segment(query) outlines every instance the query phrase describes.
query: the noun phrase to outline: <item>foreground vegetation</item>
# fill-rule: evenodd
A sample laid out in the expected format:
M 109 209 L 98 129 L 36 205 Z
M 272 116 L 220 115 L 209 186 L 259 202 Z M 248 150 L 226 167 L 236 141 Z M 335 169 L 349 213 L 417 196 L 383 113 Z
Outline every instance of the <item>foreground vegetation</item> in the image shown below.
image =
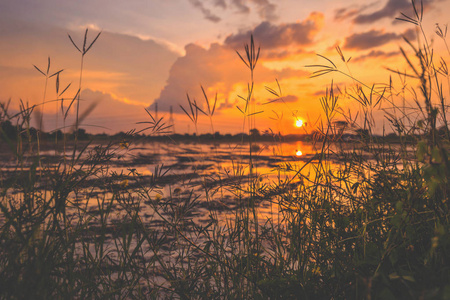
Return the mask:
M 248 152 L 232 163 L 233 169 L 204 176 L 202 191 L 191 189 L 189 184 L 163 194 L 163 181 L 170 173 L 161 166 L 146 180 L 134 169 L 116 173 L 110 166 L 130 148 L 137 136 L 132 131 L 116 142 L 104 143 L 90 147 L 82 142 L 79 129 L 79 91 L 70 101 L 77 114 L 72 143 L 57 151 L 58 161 L 49 162 L 41 152 L 42 136 L 29 128 L 34 107 L 23 106 L 18 114 L 10 116 L 6 104 L 2 104 L 0 114 L 2 143 L 8 146 L 9 159 L 2 162 L 0 173 L 0 297 L 6 299 L 90 298 L 273 299 L 450 299 L 449 170 L 448 156 L 450 137 L 447 120 L 447 106 L 441 82 L 447 82 L 449 75 L 444 59 L 438 68 L 429 45 L 425 43 L 419 49 L 410 45 L 411 57 L 402 51 L 410 66 L 408 94 L 398 93 L 393 85 L 368 86 L 358 82 L 351 95 L 338 93 L 332 86 L 320 100 L 323 107 L 323 124 L 314 135 L 319 152 L 304 164 L 279 164 L 272 174 L 278 175 L 276 180 L 258 173 L 253 135 L 248 134 Z M 252 78 L 259 54 L 252 40 L 240 56 L 250 71 L 248 92 L 240 109 L 249 128 L 257 116 L 254 107 Z M 396 146 L 374 135 L 372 113 L 382 108 L 397 137 Z M 232 194 L 233 208 L 225 217 L 220 206 L 208 205 L 207 223 L 196 222 L 194 217 L 197 207 L 222 201 L 223 194 Z M 213 118 L 215 103 L 205 96 L 207 111 L 189 100 L 185 111 L 195 124 L 200 113 Z M 358 105 L 363 119 L 352 119 L 339 108 L 339 100 L 350 96 Z M 148 130 L 151 134 L 166 133 L 167 127 L 149 113 Z M 326 65 L 315 66 L 315 75 L 341 71 L 329 60 Z M 268 204 L 275 208 L 277 218 L 261 219 L 260 208 Z M 143 206 L 151 210 L 158 226 L 151 226 L 142 219 Z M 344 143 L 341 138 L 346 132 L 363 133 L 356 141 Z M 421 28 L 421 12 L 417 9 L 417 15 L 407 20 Z M 84 39 L 83 47 L 75 46 L 83 57 L 91 47 Z M 6 123 L 20 129 L 12 136 L 4 130 Z M 55 140 L 66 141 L 66 134 L 52 136 Z M 397 106 L 398 96 L 410 105 Z M 270 92 L 281 97 L 281 92 L 268 88 Z M 339 165 L 331 164 L 331 157 L 340 161 Z M 48 79 L 51 73 L 39 71 Z

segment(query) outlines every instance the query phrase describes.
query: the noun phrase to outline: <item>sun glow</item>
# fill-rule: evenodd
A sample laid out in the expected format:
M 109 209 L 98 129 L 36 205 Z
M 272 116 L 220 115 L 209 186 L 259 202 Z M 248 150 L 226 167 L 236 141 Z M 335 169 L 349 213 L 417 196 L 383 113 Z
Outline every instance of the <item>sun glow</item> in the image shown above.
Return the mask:
M 297 119 L 295 123 L 295 126 L 300 128 L 300 126 L 301 128 L 304 124 L 303 120 L 299 119 Z
M 303 154 L 301 150 L 296 150 L 296 156 L 302 156 Z

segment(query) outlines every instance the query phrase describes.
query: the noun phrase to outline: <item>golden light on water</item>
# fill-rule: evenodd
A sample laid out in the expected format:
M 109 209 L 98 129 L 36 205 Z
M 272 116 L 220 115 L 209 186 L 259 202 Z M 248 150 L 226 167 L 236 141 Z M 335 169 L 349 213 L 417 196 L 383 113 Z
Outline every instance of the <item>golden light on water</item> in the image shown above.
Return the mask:
M 297 119 L 295 123 L 296 127 L 300 127 L 299 128 L 303 126 L 304 124 L 303 120 L 299 119 Z

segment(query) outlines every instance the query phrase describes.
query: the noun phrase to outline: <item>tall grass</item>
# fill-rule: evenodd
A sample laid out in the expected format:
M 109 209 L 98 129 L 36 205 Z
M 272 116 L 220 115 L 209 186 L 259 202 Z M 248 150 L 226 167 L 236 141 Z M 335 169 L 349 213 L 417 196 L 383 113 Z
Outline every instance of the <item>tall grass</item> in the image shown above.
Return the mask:
M 394 72 L 408 78 L 408 93 L 401 93 L 392 83 L 381 85 L 366 84 L 351 75 L 349 65 L 346 71 L 340 71 L 330 59 L 324 58 L 326 64 L 314 66 L 313 77 L 335 72 L 353 79 L 354 85 L 349 93 L 343 93 L 332 84 L 320 100 L 323 118 L 312 137 L 318 151 L 308 159 L 297 163 L 280 163 L 272 172 L 278 176 L 264 176 L 256 167 L 259 160 L 252 131 L 259 111 L 253 98 L 253 76 L 259 55 L 252 37 L 244 55 L 237 53 L 250 71 L 247 95 L 240 97 L 245 102 L 240 107 L 249 138 L 246 152 L 231 162 L 232 169 L 225 170 L 216 164 L 214 173 L 201 177 L 201 190 L 193 188 L 194 177 L 175 176 L 161 164 L 148 176 L 130 167 L 117 171 L 116 165 L 126 165 L 141 132 L 130 132 L 125 139 L 103 143 L 82 143 L 79 135 L 82 118 L 79 111 L 84 56 L 93 43 L 86 47 L 87 30 L 82 48 L 71 40 L 81 54 L 81 65 L 79 87 L 69 106 L 76 103 L 76 120 L 72 135 L 64 134 L 63 144 L 72 150 L 69 158 L 64 153 L 49 157 L 40 155 L 33 148 L 42 138 L 30 125 L 32 113 L 36 107 L 21 103 L 20 113 L 11 115 L 7 103 L 1 103 L 0 118 L 3 161 L 0 170 L 0 297 L 6 299 L 90 298 L 267 299 L 448 299 L 450 295 L 450 256 L 448 180 L 449 176 L 447 105 L 443 85 L 450 81 L 444 57 L 438 63 L 426 38 L 419 48 L 407 42 L 409 49 L 400 51 L 410 68 L 407 73 Z M 210 102 L 202 86 L 207 109 L 188 97 L 188 108 L 181 107 L 196 126 L 199 116 L 206 115 L 211 121 L 211 131 L 215 134 L 212 119 L 217 101 Z M 171 130 L 162 120 L 148 111 L 149 117 L 145 130 L 155 135 L 167 134 Z M 380 136 L 374 134 L 374 112 L 383 111 L 393 133 Z M 358 119 L 343 111 L 339 102 L 346 97 L 353 100 L 362 113 Z M 421 30 L 422 12 L 413 2 L 415 15 L 402 17 Z M 208 210 L 203 222 L 198 222 L 195 217 L 202 207 Z M 262 217 L 261 210 L 269 204 L 272 208 L 272 217 Z M 55 101 L 63 105 L 58 82 Z M 445 31 L 438 27 L 437 33 L 445 42 Z M 347 133 L 352 133 L 353 141 L 344 141 Z M 281 96 L 281 92 L 268 88 L 268 92 Z M 339 56 L 346 63 L 343 53 L 338 49 Z M 48 81 L 50 72 L 42 72 Z M 167 193 L 163 187 L 173 185 Z M 64 120 L 69 112 L 62 110 Z M 50 147 L 59 147 L 57 141 Z

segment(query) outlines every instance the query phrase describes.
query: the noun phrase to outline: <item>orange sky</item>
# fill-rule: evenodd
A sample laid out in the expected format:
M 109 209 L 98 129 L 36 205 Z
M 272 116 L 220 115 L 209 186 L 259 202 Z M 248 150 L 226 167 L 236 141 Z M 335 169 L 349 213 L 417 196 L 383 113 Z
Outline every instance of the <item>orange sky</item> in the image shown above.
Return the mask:
M 51 57 L 50 74 L 63 69 L 60 76 L 61 87 L 72 84 L 63 96 L 72 99 L 78 88 L 80 55 L 71 43 L 67 34 L 79 45 L 82 41 L 85 28 L 89 28 L 88 42 L 101 30 L 103 34 L 85 56 L 82 86 L 81 112 L 94 107 L 81 125 L 88 131 L 113 133 L 143 127 L 136 122 L 148 121 L 144 108 L 154 111 L 154 103 L 158 103 L 158 114 L 168 121 L 170 106 L 174 110 L 175 132 L 180 133 L 193 133 L 195 128 L 178 106 L 188 107 L 186 93 L 205 111 L 206 106 L 200 86 L 204 87 L 209 98 L 213 100 L 217 92 L 217 105 L 213 120 L 213 129 L 207 116 L 199 115 L 198 133 L 217 131 L 224 133 L 236 133 L 249 130 L 238 107 L 243 109 L 248 85 L 251 79 L 249 71 L 236 53 L 244 54 L 244 47 L 253 33 L 256 46 L 261 46 L 261 54 L 254 72 L 254 110 L 261 113 L 255 116 L 255 124 L 260 131 L 271 130 L 275 132 L 290 133 L 310 131 L 323 114 L 319 99 L 332 82 L 342 90 L 353 88 L 356 82 L 336 72 L 317 78 L 309 78 L 315 69 L 305 65 L 328 63 L 319 54 L 331 59 L 338 68 L 370 86 L 375 83 L 387 83 L 391 74 L 386 67 L 405 70 L 405 65 L 399 51 L 400 46 L 407 48 L 402 36 L 417 41 L 416 26 L 394 20 L 403 13 L 412 16 L 411 2 L 407 0 L 370 1 L 363 4 L 357 0 L 301 2 L 292 0 L 225 0 L 203 1 L 198 0 L 150 1 L 75 1 L 71 3 L 53 0 L 4 2 L 0 3 L 0 102 L 11 100 L 10 111 L 17 110 L 20 98 L 31 105 L 43 103 L 45 79 L 32 65 L 46 71 L 48 57 Z M 444 44 L 435 34 L 435 24 L 439 23 L 443 28 L 448 21 L 449 0 L 426 0 L 423 24 L 426 34 L 436 50 L 435 59 L 450 59 Z M 60 102 L 52 102 L 56 97 L 54 76 L 48 80 L 44 109 L 45 123 L 44 131 L 63 127 Z M 344 110 L 359 111 L 354 100 L 341 96 L 339 106 Z M 383 111 L 375 114 L 377 130 L 389 125 L 384 122 Z M 266 87 L 278 90 L 277 79 L 280 85 L 283 97 L 278 102 Z M 296 129 L 294 116 L 308 121 L 308 127 Z M 341 48 L 346 59 L 352 58 L 347 64 L 341 61 L 336 46 Z M 73 123 L 74 112 L 70 110 L 66 125 Z M 67 109 L 70 99 L 63 102 L 63 109 Z

